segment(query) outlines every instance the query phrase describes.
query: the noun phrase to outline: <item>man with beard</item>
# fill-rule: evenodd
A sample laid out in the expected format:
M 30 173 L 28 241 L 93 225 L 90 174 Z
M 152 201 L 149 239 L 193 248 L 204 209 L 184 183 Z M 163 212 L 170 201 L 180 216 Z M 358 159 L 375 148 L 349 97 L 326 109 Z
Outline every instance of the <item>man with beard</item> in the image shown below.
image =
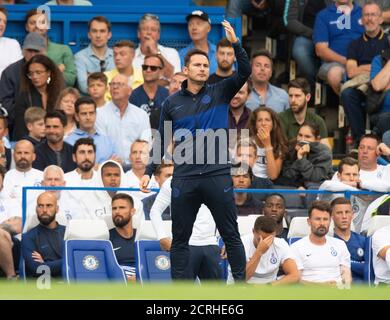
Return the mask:
M 94 168 L 96 156 L 96 147 L 92 138 L 82 138 L 78 139 L 73 147 L 73 159 L 76 163 L 77 167 L 76 169 L 65 174 L 65 180 L 67 185 L 71 187 L 92 187 L 95 185 L 94 180 Z
M 63 240 L 65 232 L 65 227 L 58 224 L 55 218 L 59 209 L 56 196 L 50 192 L 44 192 L 38 197 L 36 209 L 37 217 L 39 221 L 39 225 L 24 234 L 22 238 L 22 254 L 25 261 L 26 271 L 26 275 L 32 277 L 37 277 L 43 273 L 37 269 L 41 266 L 45 266 L 49 268 L 51 277 L 57 277 L 61 276 Z
M 110 240 L 112 243 L 117 260 L 127 276 L 128 280 L 135 281 L 135 247 L 134 242 L 136 234 L 136 229 L 133 229 L 132 218 L 136 211 L 132 197 L 123 193 L 117 193 L 112 199 L 112 219 L 115 227 L 109 231 L 110 235 Z
M 301 125 L 306 121 L 317 124 L 320 130 L 321 142 L 328 145 L 327 139 L 328 135 L 327 128 L 324 120 L 313 112 L 308 109 L 308 103 L 311 97 L 311 90 L 310 85 L 306 79 L 302 78 L 297 78 L 290 81 L 288 85 L 288 92 L 290 107 L 291 108 L 279 114 L 283 130 L 288 140 L 296 138 Z
M 44 170 L 48 165 L 57 165 L 63 169 L 65 173 L 73 170 L 76 168 L 76 164 L 73 160 L 72 155 L 72 146 L 64 141 L 64 129 L 67 123 L 65 114 L 59 110 L 46 113 L 45 119 L 46 141 L 43 142 L 36 147 L 36 158 L 33 163 L 33 167 L 40 170 Z
M 271 218 L 275 220 L 277 224 L 275 232 L 275 237 L 282 238 L 287 241 L 288 228 L 284 228 L 283 224 L 283 220 L 286 214 L 285 201 L 284 197 L 282 195 L 274 193 L 275 194 L 270 194 L 266 196 L 264 205 L 263 210 L 263 215 Z
M 15 169 L 11 169 L 5 174 L 4 183 L 4 189 L 3 191 L 5 195 L 17 201 L 22 205 L 22 188 L 25 186 L 40 186 L 42 181 L 43 175 L 42 171 L 32 168 L 32 164 L 36 157 L 34 150 L 34 147 L 30 141 L 26 140 L 21 140 L 16 143 L 13 155 L 14 160 L 15 164 Z
M 247 81 L 239 91 L 233 98 L 230 102 L 229 109 L 229 129 L 234 129 L 238 130 L 237 135 L 240 136 L 241 130 L 246 128 L 249 119 L 250 111 L 249 107 L 248 109 L 245 104 L 250 92 L 250 89 Z
M 301 275 L 301 283 L 310 285 L 317 284 L 327 285 L 342 288 L 349 288 L 352 281 L 351 274 L 351 259 L 346 244 L 341 240 L 327 236 L 330 224 L 331 208 L 327 201 L 313 201 L 308 213 L 308 218 L 307 220 L 311 230 L 310 234 L 294 243 L 291 247 L 299 271 Z
M 234 50 L 230 42 L 225 38 L 223 38 L 218 42 L 217 47 L 217 51 L 216 55 L 217 63 L 218 67 L 215 73 L 211 74 L 206 83 L 212 84 L 216 83 L 225 79 L 233 75 L 234 71 L 233 66 L 235 59 L 235 55 Z

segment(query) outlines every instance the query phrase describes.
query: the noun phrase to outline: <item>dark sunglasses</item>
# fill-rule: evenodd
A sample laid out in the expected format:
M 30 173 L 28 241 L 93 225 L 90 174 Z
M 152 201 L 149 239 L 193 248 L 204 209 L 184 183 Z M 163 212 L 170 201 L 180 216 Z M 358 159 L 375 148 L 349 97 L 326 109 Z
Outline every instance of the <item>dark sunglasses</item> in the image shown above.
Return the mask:
M 159 69 L 161 69 L 163 68 L 159 66 L 155 66 L 147 65 L 143 64 L 142 66 L 142 70 L 145 71 L 149 69 L 154 72 L 155 71 Z
M 100 60 L 100 70 L 101 72 L 105 72 L 105 60 Z

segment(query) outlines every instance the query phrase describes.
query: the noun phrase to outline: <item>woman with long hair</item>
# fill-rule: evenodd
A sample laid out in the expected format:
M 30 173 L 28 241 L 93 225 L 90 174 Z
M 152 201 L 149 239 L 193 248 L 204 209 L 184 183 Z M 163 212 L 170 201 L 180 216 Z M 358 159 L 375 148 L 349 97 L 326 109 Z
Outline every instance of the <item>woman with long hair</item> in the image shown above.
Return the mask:
M 59 94 L 64 86 L 64 80 L 61 72 L 51 59 L 44 55 L 37 55 L 32 58 L 23 66 L 21 78 L 21 87 L 19 96 L 16 100 L 14 110 L 15 119 L 14 123 L 13 140 L 21 140 L 28 132 L 28 131 L 24 122 L 24 114 L 27 109 L 32 106 L 41 107 L 48 112 L 54 110 Z
M 60 94 L 56 105 L 56 109 L 61 110 L 65 113 L 67 120 L 67 124 L 65 128 L 65 138 L 69 135 L 76 129 L 75 110 L 75 102 L 80 98 L 80 94 L 78 90 L 74 88 L 70 87 L 62 90 Z
M 281 171 L 283 161 L 286 151 L 286 140 L 277 114 L 271 108 L 260 106 L 251 113 L 248 123 L 249 133 L 251 138 L 255 143 L 257 147 L 257 159 L 253 169 L 254 176 L 262 179 L 264 183 L 265 188 L 272 186 L 271 180 L 277 179 Z

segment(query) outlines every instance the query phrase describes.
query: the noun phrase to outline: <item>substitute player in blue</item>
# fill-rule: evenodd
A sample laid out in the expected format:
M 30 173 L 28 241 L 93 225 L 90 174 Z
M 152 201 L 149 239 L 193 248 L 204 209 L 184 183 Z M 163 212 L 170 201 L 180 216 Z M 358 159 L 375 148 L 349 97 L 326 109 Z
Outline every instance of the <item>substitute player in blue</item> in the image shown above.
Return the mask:
M 238 230 L 236 211 L 233 194 L 233 186 L 230 173 L 231 165 L 228 159 L 228 153 L 227 136 L 229 102 L 245 83 L 250 75 L 251 71 L 249 60 L 246 53 L 241 46 L 232 27 L 227 21 L 223 21 L 227 39 L 233 44 L 238 66 L 237 71 L 234 75 L 214 85 L 206 84 L 209 74 L 209 62 L 207 54 L 201 50 L 195 49 L 188 52 L 185 58 L 185 66 L 183 70 L 188 79 L 183 82 L 181 90 L 167 98 L 162 107 L 159 129 L 161 140 L 155 139 L 153 153 L 157 150 L 165 150 L 170 141 L 164 141 L 164 125 L 171 124 L 173 133 L 174 147 L 173 159 L 175 164 L 172 184 L 171 209 L 173 237 L 171 251 L 172 278 L 180 280 L 188 278 L 186 270 L 189 259 L 189 248 L 188 243 L 196 216 L 202 203 L 210 209 L 218 229 L 224 241 L 233 276 L 236 281 L 245 280 L 245 253 Z M 151 175 L 155 168 L 162 159 L 152 159 L 152 164 L 147 167 L 146 174 L 141 180 L 140 185 L 141 189 L 145 191 Z M 225 137 L 209 142 L 204 140 L 207 133 L 218 134 L 225 133 Z
M 353 211 L 350 200 L 342 197 L 334 199 L 331 203 L 331 214 L 334 224 L 334 237 L 344 241 L 351 256 L 351 268 L 353 280 L 355 282 L 363 282 L 364 280 L 365 254 L 367 238 L 350 230 L 353 217 Z

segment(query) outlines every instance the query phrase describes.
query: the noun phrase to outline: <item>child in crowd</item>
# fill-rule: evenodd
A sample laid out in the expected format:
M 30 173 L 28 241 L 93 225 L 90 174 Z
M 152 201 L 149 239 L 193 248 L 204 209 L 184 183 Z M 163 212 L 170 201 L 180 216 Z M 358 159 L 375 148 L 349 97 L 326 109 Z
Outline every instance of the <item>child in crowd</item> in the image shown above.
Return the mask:
M 24 117 L 25 123 L 28 130 L 28 135 L 24 136 L 23 139 L 30 141 L 34 146 L 38 144 L 44 140 L 45 136 L 45 124 L 44 119 L 46 114 L 45 110 L 39 107 L 31 107 L 26 110 Z
M 104 73 L 98 72 L 96 72 L 89 75 L 87 81 L 88 89 L 88 93 L 95 102 L 98 108 L 104 106 L 106 102 L 105 97 L 105 93 L 107 90 L 108 82 L 107 77 Z
M 76 100 L 80 98 L 80 94 L 78 90 L 74 88 L 69 87 L 61 91 L 57 102 L 56 109 L 61 110 L 65 113 L 67 120 L 67 124 L 65 128 L 65 134 L 64 139 L 68 136 L 76 129 L 75 110 L 75 104 Z

